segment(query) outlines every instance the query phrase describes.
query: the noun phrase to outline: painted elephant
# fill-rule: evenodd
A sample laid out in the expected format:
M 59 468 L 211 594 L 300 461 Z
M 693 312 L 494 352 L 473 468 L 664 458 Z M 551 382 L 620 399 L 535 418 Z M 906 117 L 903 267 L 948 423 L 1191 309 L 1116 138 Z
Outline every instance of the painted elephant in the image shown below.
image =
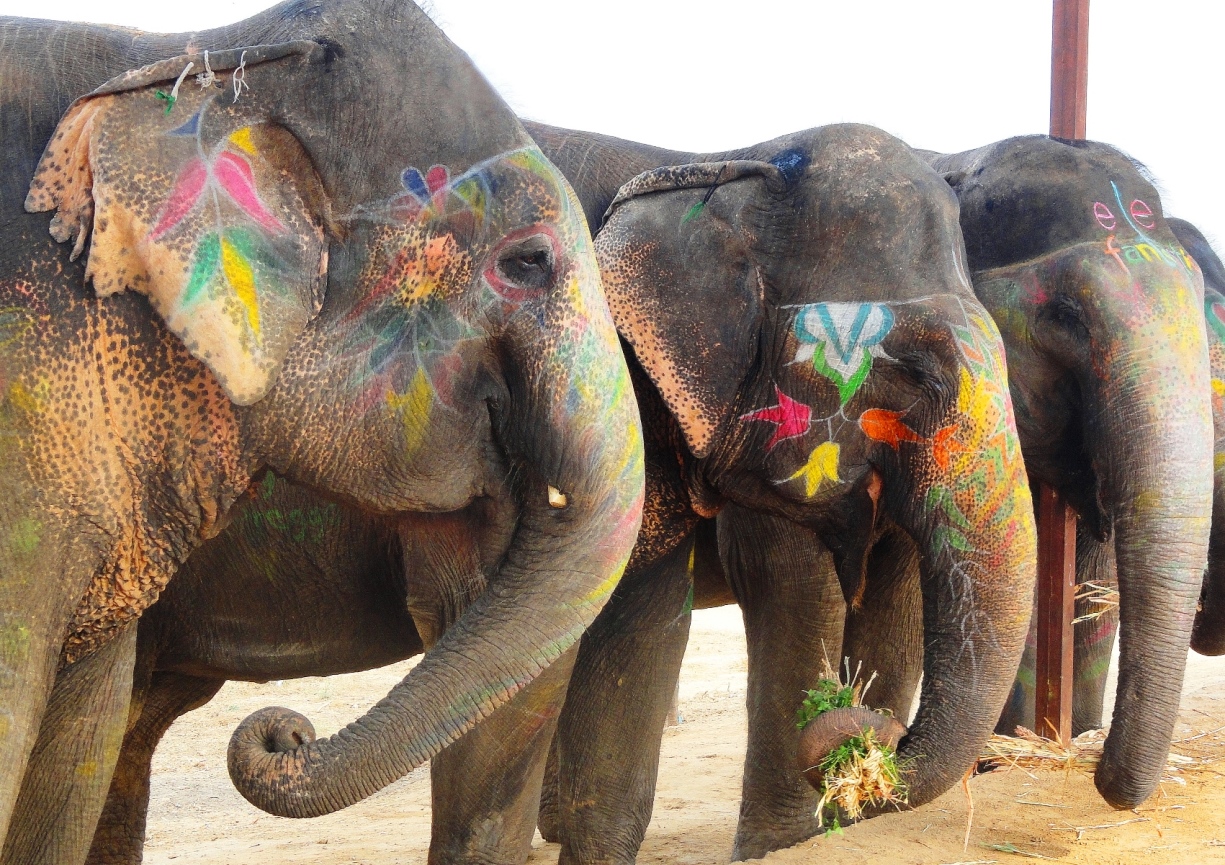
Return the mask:
M 813 835 L 815 799 L 795 767 L 800 692 L 818 676 L 824 622 L 841 625 L 844 596 L 857 600 L 879 538 L 903 538 L 921 568 L 926 637 L 923 704 L 900 753 L 909 761 L 911 802 L 926 802 L 960 779 L 979 751 L 1008 692 L 1027 627 L 1035 556 L 1031 500 L 1015 432 L 1000 336 L 971 291 L 954 201 L 940 178 L 900 142 L 873 128 L 849 125 L 819 128 L 726 154 L 679 154 L 601 136 L 527 124 L 529 131 L 573 185 L 594 228 L 604 282 L 638 395 L 647 453 L 647 499 L 639 545 L 612 600 L 582 639 L 545 783 L 540 829 L 562 845 L 561 862 L 632 862 L 651 814 L 661 729 L 679 670 L 692 605 L 741 602 L 749 644 L 749 749 L 735 855 L 744 859 Z M 761 806 L 760 792 L 782 785 L 789 793 L 790 824 Z M 793 530 L 805 533 L 802 566 L 793 570 L 782 537 Z M 827 586 L 810 567 L 814 556 L 827 555 L 837 579 Z
M 1057 488 L 1079 513 L 1077 569 L 1079 583 L 1112 584 L 1117 570 L 1123 631 L 1115 715 L 1095 783 L 1106 800 L 1117 807 L 1133 807 L 1147 798 L 1157 783 L 1172 734 L 1194 612 L 1208 551 L 1213 439 L 1201 274 L 1163 219 L 1159 194 L 1136 163 L 1108 145 L 1031 136 L 1007 140 L 958 155 L 927 154 L 957 194 L 975 292 L 1000 327 L 1006 348 L 1018 429 L 1029 477 Z M 1101 726 L 1101 695 L 1115 631 L 1112 614 L 1077 624 L 1075 731 Z M 1034 727 L 1032 641 L 1000 729 L 1010 733 L 1016 724 Z M 876 627 L 897 628 L 885 615 Z
M 527 685 L 573 644 L 616 586 L 638 529 L 644 475 L 638 417 L 581 211 L 565 182 L 470 63 L 416 7 L 401 0 L 288 2 L 228 28 L 180 36 L 16 19 L 0 19 L 0 123 L 5 169 L 0 175 L 0 423 L 8 443 L 0 457 L 0 822 L 5 862 L 81 862 L 87 851 L 128 717 L 138 618 L 191 550 L 224 525 L 232 505 L 263 466 L 376 514 L 453 512 L 478 505 L 514 510 L 514 532 L 490 585 L 392 694 L 339 735 L 276 754 L 279 727 L 267 714 L 249 720 L 232 754 L 231 773 L 247 798 L 278 813 L 304 815 L 340 808 L 375 791 L 433 755 Z
M 479 501 L 458 512 L 376 517 L 267 474 L 236 509 L 232 525 L 195 551 L 140 622 L 132 708 L 120 756 L 88 859 L 89 865 L 135 865 L 142 860 L 152 754 L 175 718 L 209 701 L 227 679 L 259 681 L 366 670 L 413 656 L 432 646 L 482 592 L 513 536 L 515 509 L 494 509 L 492 501 Z M 480 740 L 467 745 L 467 754 L 487 747 L 479 786 L 472 783 L 472 766 L 457 765 L 444 751 L 431 762 L 434 793 L 430 862 L 523 862 L 534 834 L 543 766 L 532 758 L 536 738 L 546 747 L 555 727 L 557 700 L 563 697 L 574 653 L 572 649 L 514 698 L 465 736 Z M 309 725 L 293 729 L 304 741 L 315 737 Z
M 588 704 L 575 710 L 575 724 L 595 724 L 588 712 L 604 718 L 611 714 L 620 729 L 660 730 L 688 630 L 688 605 L 734 602 L 722 574 L 713 514 L 721 508 L 720 521 L 735 511 L 740 519 L 780 535 L 797 525 L 762 510 L 740 506 L 696 485 L 693 473 L 701 464 L 689 454 L 681 426 L 650 377 L 636 362 L 630 367 L 642 413 L 646 417 L 647 497 L 643 526 L 633 558 L 611 604 L 586 643 L 584 665 L 570 691 Z M 141 648 L 152 647 L 157 659 L 147 702 L 149 706 L 129 732 L 119 776 L 130 780 L 125 789 L 113 787 L 107 815 L 94 848 L 98 856 L 134 843 L 128 827 L 141 824 L 150 750 L 174 716 L 216 689 L 221 679 L 232 677 L 266 678 L 337 671 L 337 663 L 364 663 L 364 649 L 354 647 L 360 631 L 376 635 L 383 632 L 382 615 L 397 623 L 405 619 L 402 600 L 398 609 L 375 613 L 344 602 L 345 615 L 329 626 L 312 625 L 312 640 L 319 645 L 302 647 L 302 656 L 277 656 L 263 645 L 286 625 L 279 610 L 255 599 L 243 600 L 241 574 L 264 569 L 275 584 L 292 584 L 297 569 L 297 549 L 276 557 L 274 564 L 263 564 L 260 549 L 239 537 L 222 536 L 196 555 L 161 604 L 142 625 Z M 808 173 L 810 163 L 824 156 L 835 165 L 858 147 L 871 154 L 879 145 L 889 148 L 885 165 L 850 163 L 862 174 L 913 184 L 913 174 L 926 185 L 913 198 L 887 199 L 846 205 L 842 217 L 878 220 L 878 209 L 895 221 L 909 214 L 920 221 L 919 231 L 930 231 L 949 259 L 920 274 L 911 291 L 947 287 L 943 280 L 952 279 L 959 287 L 960 299 L 920 297 L 921 324 L 953 318 L 968 326 L 947 335 L 953 354 L 943 360 L 949 369 L 942 369 L 934 356 L 912 354 L 905 341 L 891 353 L 871 350 L 885 341 L 869 336 L 863 338 L 871 363 L 887 364 L 887 370 L 905 369 L 912 388 L 928 388 L 948 404 L 929 410 L 958 418 L 963 425 L 959 430 L 946 425 L 937 441 L 923 441 L 901 417 L 869 411 L 860 414 L 857 422 L 863 442 L 849 441 L 847 449 L 902 444 L 931 448 L 936 467 L 917 480 L 909 470 L 885 464 L 890 488 L 898 490 L 940 478 L 947 468 L 949 481 L 989 456 L 990 447 L 964 423 L 966 411 L 1001 426 L 1007 444 L 1008 423 L 1004 398 L 996 380 L 1002 370 L 988 366 L 975 370 L 965 366 L 967 352 L 981 364 L 990 362 L 990 324 L 979 314 L 974 318 L 973 302 L 964 308 L 966 285 L 958 281 L 956 229 L 949 234 L 952 216 L 945 193 L 932 194 L 932 176 L 901 150 L 898 143 L 874 130 L 853 128 L 821 130 L 766 145 L 744 156 L 776 155 L 776 163 L 737 161 L 710 170 L 742 174 L 727 191 L 741 192 L 731 210 L 738 214 L 759 198 L 771 203 L 770 188 L 742 190 L 757 172 L 786 188 L 795 187 L 779 207 L 784 215 L 790 207 L 809 208 L 809 193 L 818 202 L 839 204 L 846 187 L 821 188 Z M 503 723 L 491 749 L 486 732 L 495 718 L 513 718 L 512 704 L 442 753 L 432 766 L 435 789 L 434 835 L 430 859 L 447 862 L 441 851 L 471 853 L 475 812 L 470 782 L 462 794 L 450 779 L 463 777 L 457 768 L 487 779 L 499 777 L 498 784 L 482 783 L 481 816 L 498 815 L 482 822 L 488 825 L 530 828 L 535 818 L 535 795 L 528 795 L 539 781 L 540 758 L 548 737 L 539 735 L 540 724 L 526 731 L 521 721 Z M 649 818 L 659 740 L 627 750 L 621 736 L 610 740 L 611 725 L 601 721 L 598 731 L 606 748 L 594 754 L 567 754 L 566 764 L 577 768 L 564 776 L 580 783 L 592 783 L 600 793 L 588 813 L 569 813 L 567 859 L 602 858 L 606 847 L 620 845 L 619 855 L 632 857 Z M 888 514 L 902 511 L 907 506 L 894 503 L 893 510 L 880 509 L 879 524 L 874 526 L 886 475 L 872 475 L 839 492 L 842 442 L 836 440 L 839 455 L 827 476 L 815 478 L 816 488 L 826 487 L 825 496 L 809 494 L 807 480 L 798 488 L 800 504 L 788 500 L 763 502 L 764 509 L 781 509 L 817 524 L 840 555 L 839 566 L 852 593 L 863 569 L 863 546 L 867 536 L 908 537 Z M 749 629 L 757 634 L 755 671 L 781 666 L 772 654 L 784 648 L 772 641 L 780 611 L 789 610 L 793 620 L 792 646 L 810 656 L 814 647 L 821 652 L 817 619 L 840 627 L 844 606 L 837 577 L 827 586 L 803 573 L 796 583 L 759 581 L 749 565 L 732 569 L 740 578 L 738 593 L 758 616 Z M 585 163 L 600 173 L 600 182 L 579 171 L 574 177 L 590 219 L 605 209 L 618 191 L 621 180 L 653 165 L 680 163 L 681 167 L 645 174 L 639 181 L 664 185 L 657 193 L 634 193 L 625 199 L 638 205 L 638 195 L 658 195 L 664 200 L 683 193 L 683 178 L 708 167 L 692 164 L 694 157 L 533 125 L 531 130 L 548 150 L 564 160 L 574 147 L 597 150 L 599 157 Z M 1001 506 L 1026 495 L 1027 486 L 1013 474 L 996 477 L 1000 499 L 978 504 L 962 490 L 951 490 L 948 503 L 933 498 L 938 523 L 955 512 L 960 518 L 997 516 L 1003 521 L 1002 550 L 1009 550 L 1016 572 L 1001 571 L 1002 580 L 1013 580 L 1010 597 L 1023 597 L 1032 533 L 1023 516 L 1020 523 L 1011 523 Z M 811 681 L 812 669 L 799 670 L 796 687 L 789 677 L 756 674 L 753 689 L 776 701 L 755 713 L 753 740 L 770 748 L 778 717 L 790 735 L 782 737 L 794 756 L 794 715 L 799 687 Z M 398 566 L 388 563 L 378 543 L 370 554 L 363 533 L 342 525 L 335 528 L 341 535 L 356 533 L 343 557 L 336 551 L 347 546 L 330 539 L 321 552 L 309 552 L 312 561 L 337 555 L 336 562 L 320 580 L 322 584 L 360 583 L 359 574 L 394 572 Z M 233 604 L 244 610 L 240 632 L 227 632 L 220 654 L 217 646 L 195 637 L 184 613 L 228 609 Z M 978 550 L 964 550 L 966 525 L 932 526 L 938 546 L 929 556 L 937 573 L 946 564 L 939 556 L 965 554 L 962 575 L 977 580 Z M 488 833 L 480 841 L 486 861 L 521 861 L 523 854 L 515 843 L 517 828 L 499 840 Z M 559 835 L 556 766 L 546 791 L 545 831 L 550 837 Z M 782 428 L 783 398 L 775 394 L 776 403 L 759 419 L 743 418 L 751 436 L 753 421 Z M 409 606 L 423 631 L 437 633 L 437 623 L 422 625 L 422 612 L 436 606 L 412 602 L 412 584 L 431 584 L 427 578 L 408 581 Z M 260 516 L 265 505 L 254 505 L 240 517 L 242 524 L 277 525 L 285 523 L 284 516 Z M 489 760 L 504 760 L 507 753 L 525 754 L 509 784 L 506 775 L 497 775 Z M 889 398 L 910 399 L 919 421 L 915 393 L 889 394 L 888 374 L 877 374 L 876 392 Z M 778 545 L 742 539 L 746 554 L 770 556 Z M 805 427 L 766 442 L 767 451 L 787 438 L 800 438 L 808 434 Z M 811 231 L 811 215 L 802 210 L 791 229 Z M 868 309 L 873 329 L 882 330 L 883 305 Z M 844 409 L 835 379 L 829 379 L 827 398 Z M 805 556 L 820 546 L 816 533 L 804 527 L 808 541 Z M 342 596 L 356 600 L 376 593 L 348 587 Z M 1016 454 L 1005 453 L 1000 467 L 1017 471 Z M 629 826 L 607 841 L 608 821 Z M 213 627 L 205 615 L 193 624 L 200 632 L 211 633 Z M 783 762 L 782 772 L 790 781 L 797 779 L 792 760 Z M 528 713 L 535 717 L 553 717 L 536 702 Z M 798 349 L 819 344 L 792 334 Z M 987 612 L 970 608 L 962 610 L 963 617 L 988 616 Z M 293 510 L 308 514 L 312 507 L 309 497 Z M 196 575 L 198 561 L 200 573 L 228 574 L 210 581 Z M 293 616 L 311 622 L 318 617 L 308 611 Z M 904 517 L 919 523 L 933 518 L 929 514 Z M 994 552 L 986 564 L 997 567 L 1002 561 Z M 701 216 L 713 193 L 688 221 Z M 815 828 L 810 802 L 804 818 Z M 439 841 L 443 838 L 466 839 L 466 845 Z M 715 288 L 736 297 L 736 286 Z M 816 347 L 806 359 L 816 369 Z M 628 790 L 630 796 L 610 795 L 609 790 Z M 131 861 L 114 855 L 96 861 Z M 838 306 L 816 304 L 827 314 Z M 609 259 L 611 267 L 622 259 L 619 252 Z M 303 494 L 281 490 L 277 495 L 292 497 Z M 973 523 L 975 533 L 985 534 L 984 526 Z M 866 387 L 867 373 L 853 388 Z M 911 238 L 917 246 L 933 238 Z M 154 630 L 163 636 L 146 638 L 145 633 Z M 458 605 L 452 600 L 442 606 L 454 610 Z M 327 635 L 338 627 L 339 641 Z M 903 261 L 890 260 L 900 273 Z M 943 591 L 955 592 L 960 586 L 944 586 Z M 854 272 L 842 276 L 854 285 Z M 395 654 L 413 648 L 406 642 Z M 941 533 L 954 532 L 947 544 Z M 287 507 L 279 504 L 274 511 L 280 515 Z M 811 289 L 801 284 L 795 289 L 802 293 Z M 754 789 L 746 775 L 746 793 Z M 775 314 L 768 305 L 760 314 Z M 631 811 L 628 824 L 623 818 L 627 808 Z M 917 330 L 913 324 L 907 326 L 911 336 Z M 896 319 L 890 318 L 888 330 L 892 331 Z M 722 220 L 717 208 L 710 216 Z M 886 546 L 877 539 L 874 550 Z M 1007 663 L 1002 675 L 1012 675 Z M 904 502 L 906 492 L 894 493 Z M 953 303 L 954 312 L 940 303 Z M 812 325 L 820 333 L 819 318 Z M 560 708 L 560 693 L 553 709 Z M 712 185 L 724 191 L 721 181 Z M 941 573 L 932 579 L 947 580 Z M 940 272 L 951 265 L 952 273 Z M 814 668 L 820 657 L 811 658 Z M 900 260 L 905 250 L 894 254 Z
M 1204 308 L 1212 381 L 1212 405 L 1214 432 L 1214 471 L 1212 529 L 1209 543 L 1208 564 L 1191 638 L 1191 648 L 1202 654 L 1215 656 L 1225 654 L 1225 266 L 1204 235 L 1192 224 L 1181 219 L 1167 218 L 1167 224 L 1174 235 L 1199 266 L 1204 278 Z

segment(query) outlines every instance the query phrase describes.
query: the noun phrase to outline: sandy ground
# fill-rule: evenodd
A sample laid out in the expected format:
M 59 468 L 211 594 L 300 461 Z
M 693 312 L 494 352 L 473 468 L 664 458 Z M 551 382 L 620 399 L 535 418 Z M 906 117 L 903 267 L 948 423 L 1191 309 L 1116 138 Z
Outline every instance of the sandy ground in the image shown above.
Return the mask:
M 146 863 L 233 865 L 424 863 L 428 844 L 429 814 L 428 770 L 423 767 L 377 795 L 343 812 L 314 820 L 292 821 L 265 815 L 239 798 L 225 774 L 225 748 L 233 727 L 250 712 L 269 704 L 289 705 L 312 718 L 320 735 L 331 733 L 363 711 L 402 677 L 409 663 L 360 674 L 259 685 L 229 683 L 207 707 L 183 717 L 167 735 L 155 758 Z M 1088 776 L 1048 771 L 1032 777 L 1018 770 L 981 775 L 971 782 L 975 812 L 968 845 L 963 848 L 967 814 L 966 797 L 959 788 L 921 809 L 881 817 L 771 855 L 766 861 L 781 863 L 905 863 L 975 865 L 1043 860 L 1079 863 L 1225 863 L 1224 762 L 1163 784 L 1158 794 L 1135 812 L 1113 811 L 1099 799 Z M 681 681 L 682 725 L 667 729 L 653 821 L 639 857 L 639 863 L 723 863 L 729 858 L 737 814 L 745 735 L 745 648 L 737 608 L 696 612 Z M 1197 759 L 1225 756 L 1225 660 L 1191 656 L 1174 751 Z M 558 848 L 537 837 L 530 862 L 555 864 Z

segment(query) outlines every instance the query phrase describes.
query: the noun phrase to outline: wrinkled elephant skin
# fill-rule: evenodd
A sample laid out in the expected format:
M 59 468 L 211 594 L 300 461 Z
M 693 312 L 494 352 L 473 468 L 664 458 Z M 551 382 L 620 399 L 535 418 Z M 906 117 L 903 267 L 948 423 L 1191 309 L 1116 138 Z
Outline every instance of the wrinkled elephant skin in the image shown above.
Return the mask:
M 596 246 L 617 329 L 629 348 L 649 457 L 643 534 L 618 593 L 583 639 L 560 725 L 542 809 L 541 832 L 562 843 L 561 862 L 632 861 L 650 815 L 660 739 L 640 732 L 659 730 L 672 693 L 697 585 L 717 585 L 705 572 L 722 567 L 745 612 L 750 651 L 750 740 L 735 857 L 754 857 L 817 832 L 813 792 L 797 772 L 795 715 L 802 692 L 819 674 L 821 622 L 860 596 L 875 537 L 896 531 L 918 550 L 929 629 L 922 708 L 901 747 L 915 804 L 933 798 L 962 776 L 990 731 L 1018 661 L 1028 618 L 1035 555 L 1032 507 L 1015 431 L 999 333 L 971 292 L 953 201 L 946 187 L 904 145 L 875 129 L 850 125 L 810 130 L 735 152 L 711 155 L 678 154 L 598 136 L 529 124 L 529 130 L 574 186 L 597 233 Z M 830 593 L 794 562 L 827 548 L 836 579 Z M 808 544 L 795 558 L 783 540 L 801 532 Z
M 1212 504 L 1212 428 L 1209 361 L 1203 321 L 1204 293 L 1200 271 L 1167 226 L 1157 191 L 1127 157 L 1107 145 L 1084 141 L 1074 145 L 1036 136 L 1009 140 L 965 153 L 931 158 L 957 193 L 975 291 L 998 324 L 1006 347 L 1018 429 L 1030 479 L 1057 487 L 1080 513 L 1078 581 L 1111 585 L 1117 567 L 1122 635 L 1116 709 L 1095 783 L 1107 801 L 1118 807 L 1135 807 L 1155 789 L 1172 734 L 1191 629 L 1207 555 Z M 1100 689 L 1109 659 L 1112 619 L 1077 625 L 1077 690 Z M 1000 725 L 1009 733 L 1016 722 L 1032 726 L 1032 664 L 1028 653 L 1015 696 Z M 1078 727 L 1100 720 L 1100 699 L 1093 719 L 1085 708 L 1075 714 Z
M 642 492 L 642 454 L 637 413 L 581 210 L 567 184 L 476 70 L 415 5 L 400 0 L 334 0 L 316 4 L 286 3 L 232 26 L 183 37 L 102 27 L 0 18 L 0 107 L 5 169 L 0 178 L 0 419 L 5 507 L 0 514 L 0 821 L 7 862 L 83 860 L 126 719 L 125 700 L 108 696 L 133 675 L 133 624 L 192 549 L 224 527 L 231 507 L 264 467 L 374 513 L 455 512 L 489 498 L 519 509 L 515 533 L 489 582 L 497 588 L 472 604 L 390 697 L 343 733 L 282 753 L 241 747 L 231 751 L 230 772 L 246 797 L 278 814 L 320 814 L 365 797 L 439 751 L 535 679 L 577 640 L 616 586 L 637 534 Z M 85 727 L 71 738 L 53 732 L 74 698 Z M 95 770 L 62 782 L 60 767 L 103 752 Z

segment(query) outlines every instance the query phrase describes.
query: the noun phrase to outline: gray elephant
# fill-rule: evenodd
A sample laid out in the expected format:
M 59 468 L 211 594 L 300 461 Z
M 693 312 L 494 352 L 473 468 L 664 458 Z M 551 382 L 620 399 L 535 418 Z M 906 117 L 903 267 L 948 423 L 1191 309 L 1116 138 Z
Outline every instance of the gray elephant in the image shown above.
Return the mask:
M 236 509 L 233 525 L 196 551 L 140 622 L 133 701 L 128 728 L 88 860 L 91 865 L 134 865 L 141 861 L 148 803 L 151 759 L 161 737 L 179 716 L 209 701 L 227 679 L 258 681 L 370 669 L 410 657 L 432 647 L 484 589 L 513 535 L 513 523 L 492 509 L 493 501 L 478 501 L 458 512 L 378 518 L 268 474 Z M 574 653 L 572 649 L 512 700 L 466 735 L 480 738 L 467 751 L 488 748 L 478 767 L 458 765 L 443 752 L 430 764 L 435 790 L 430 862 L 523 862 L 531 846 L 543 766 L 532 760 L 536 738 L 548 747 L 557 713 L 546 708 L 563 696 Z M 282 734 L 287 746 L 314 739 L 313 729 L 304 720 Z M 477 767 L 481 783 L 471 783 Z
M 730 595 L 719 562 L 713 515 L 735 510 L 768 534 L 740 538 L 744 555 L 770 556 L 770 532 L 799 520 L 830 544 L 852 596 L 859 588 L 867 543 L 880 531 L 913 532 L 926 552 L 927 591 L 946 614 L 996 637 L 973 659 L 941 627 L 933 627 L 927 713 L 904 748 L 915 754 L 914 801 L 929 799 L 958 778 L 986 736 L 1010 683 L 1023 639 L 1033 567 L 1033 532 L 1028 493 L 1010 420 L 997 335 L 963 280 L 955 210 L 946 186 L 899 142 L 870 127 L 828 127 L 707 160 L 533 124 L 533 134 L 570 175 L 592 221 L 618 198 L 599 245 L 626 339 L 643 339 L 637 321 L 658 322 L 660 344 L 634 346 L 630 369 L 645 428 L 647 492 L 642 531 L 624 579 L 583 643 L 567 694 L 550 679 L 497 713 L 435 758 L 432 861 L 522 862 L 530 840 L 544 759 L 558 711 L 565 720 L 545 786 L 541 829 L 563 843 L 562 861 L 632 861 L 649 820 L 663 719 L 680 667 L 692 605 L 744 599 L 753 650 L 754 719 L 780 714 L 793 731 L 798 689 L 817 669 L 779 672 L 778 615 L 797 625 L 792 644 L 820 651 L 810 616 L 841 622 L 842 587 L 814 593 L 815 580 L 792 585 L 758 578 L 749 566 L 733 567 L 737 596 Z M 377 542 L 345 522 L 324 530 L 355 537 L 351 545 L 328 540 L 304 555 L 336 563 L 309 584 L 339 583 L 341 615 L 320 623 L 306 600 L 287 603 L 294 615 L 244 598 L 241 575 L 265 566 L 274 585 L 292 585 L 299 549 L 261 566 L 260 545 L 223 536 L 205 548 L 142 626 L 141 646 L 155 658 L 144 711 L 132 728 L 95 848 L 95 862 L 131 862 L 138 847 L 151 750 L 174 716 L 211 694 L 225 677 L 273 678 L 367 663 L 359 631 L 375 635 L 405 619 L 399 587 L 390 593 L 395 610 L 369 611 L 355 604 L 367 573 L 394 584 L 397 568 Z M 838 382 L 815 361 L 823 314 L 841 317 L 853 309 L 866 315 L 848 350 L 874 369 Z M 426 638 L 451 616 L 434 614 L 438 600 L 412 601 L 423 586 L 464 584 L 420 562 L 441 562 L 419 540 L 402 558 L 411 615 Z M 659 260 L 638 255 L 655 244 L 671 256 L 689 248 L 694 260 L 670 263 L 672 310 L 651 297 L 663 284 L 630 275 L 625 267 Z M 735 332 L 718 308 L 754 323 L 743 337 L 780 355 L 746 378 L 743 341 L 718 347 L 718 334 Z M 228 610 L 233 603 L 244 612 L 219 645 L 192 636 L 183 615 Z M 911 299 L 826 301 L 813 285 L 841 285 L 846 293 L 884 282 L 886 274 L 908 287 Z M 686 335 L 694 352 L 719 351 L 719 364 L 688 369 L 684 382 L 655 376 Z M 301 628 L 312 642 L 291 658 L 275 657 L 270 641 L 285 628 Z M 727 418 L 694 415 L 704 404 L 675 388 L 697 388 L 734 404 Z M 286 749 L 311 736 L 302 719 L 289 717 L 273 731 Z M 850 413 L 831 439 L 813 420 L 817 412 Z M 738 262 L 749 276 L 728 283 L 710 262 Z M 782 254 L 795 237 L 814 237 L 809 258 Z M 758 843 L 763 826 L 748 816 L 740 849 Z M 759 248 L 741 245 L 775 219 L 774 235 Z M 990 478 L 990 500 L 964 486 L 970 476 Z M 887 252 L 867 259 L 857 251 L 885 238 Z M 249 504 L 242 520 L 256 519 L 274 501 Z M 813 314 L 810 330 L 797 330 L 797 309 Z M 194 623 L 202 634 L 213 633 L 207 616 Z M 440 607 L 461 606 L 450 591 Z M 651 357 L 654 373 L 632 358 Z M 695 437 L 703 419 L 710 438 Z
M 650 818 L 662 723 L 675 685 L 692 606 L 740 601 L 749 643 L 749 747 L 735 856 L 748 859 L 816 832 L 815 800 L 795 767 L 795 710 L 820 669 L 824 623 L 842 619 L 843 599 L 859 600 L 879 537 L 903 537 L 921 565 L 926 644 L 923 705 L 899 752 L 910 762 L 910 801 L 919 805 L 956 783 L 976 756 L 1002 707 L 1027 621 L 1034 553 L 1031 503 L 1012 423 L 1000 339 L 969 287 L 953 201 L 922 161 L 895 139 L 869 127 L 829 126 L 716 156 L 675 153 L 602 136 L 527 124 L 544 151 L 570 180 L 593 224 L 605 286 L 637 389 L 649 459 L 644 537 L 662 554 L 650 569 L 630 567 L 613 600 L 582 639 L 544 787 L 540 829 L 562 845 L 561 862 L 632 862 Z M 781 786 L 794 793 L 788 803 L 802 828 L 761 807 L 761 791 Z M 830 587 L 810 565 L 817 549 L 825 549 L 838 580 Z M 782 540 L 793 530 L 809 538 L 798 568 Z
M 1169 217 L 1167 222 L 1172 232 L 1201 269 L 1205 285 L 1204 306 L 1212 381 L 1212 407 L 1215 437 L 1212 530 L 1209 544 L 1208 563 L 1191 638 L 1191 648 L 1202 654 L 1215 656 L 1225 654 L 1225 266 L 1205 236 L 1194 225 L 1184 220 Z
M 288 2 L 236 25 L 202 33 L 159 36 L 111 27 L 0 19 L 0 139 L 5 147 L 0 182 L 0 420 L 4 433 L 0 560 L 0 826 L 6 862 L 78 862 L 85 858 L 128 718 L 138 618 L 194 547 L 223 528 L 233 504 L 264 466 L 375 514 L 454 512 L 483 503 L 514 528 L 485 595 L 475 601 L 388 699 L 340 734 L 286 754 L 252 753 L 230 767 L 245 796 L 284 813 L 322 813 L 368 795 L 432 756 L 530 683 L 577 640 L 617 584 L 639 526 L 643 472 L 638 418 L 581 211 L 565 182 L 470 63 L 414 5 L 394 0 Z
M 1225 269 L 1205 237 L 1192 223 L 1169 217 L 1165 223 L 1181 245 L 1199 267 L 1204 279 L 1204 313 L 1211 379 L 1211 400 L 1214 436 L 1213 461 L 1212 527 L 1209 541 L 1208 560 L 1189 646 L 1205 656 L 1225 653 L 1225 615 L 1222 611 L 1225 574 Z M 1117 607 L 1101 596 L 1118 588 L 1112 551 L 1090 541 L 1087 551 L 1089 558 L 1078 563 L 1078 580 L 1093 580 L 1092 586 L 1083 586 L 1076 614 L 1084 619 L 1075 628 L 1073 727 L 1075 733 L 1101 726 L 1108 667 L 1119 620 Z M 1032 701 L 1026 688 L 1019 689 L 1023 710 L 1032 715 Z M 1027 721 L 1028 716 L 1005 719 Z
M 1091 142 L 1067 144 L 1039 136 L 1005 141 L 976 151 L 932 159 L 958 194 L 976 291 L 1004 335 L 1021 442 L 1030 478 L 1057 487 L 1079 513 L 1078 581 L 1108 580 L 1114 564 L 1119 582 L 1122 631 L 1116 708 L 1095 783 L 1105 799 L 1117 807 L 1135 807 L 1155 789 L 1173 732 L 1194 611 L 1206 562 L 1212 506 L 1213 429 L 1201 274 L 1164 221 L 1159 194 L 1132 160 L 1109 146 Z M 1081 640 L 1082 675 L 1093 675 L 1095 663 Z M 1101 672 L 1108 662 L 1109 644 L 1097 649 Z M 1097 726 L 1098 718 L 1082 718 L 1078 726 Z
M 1208 553 L 1213 437 L 1201 275 L 1163 218 L 1158 193 L 1135 162 L 1108 145 L 1031 136 L 1006 140 L 962 155 L 926 154 L 958 195 L 975 292 L 1000 327 L 1008 355 L 1009 379 L 1028 476 L 1057 488 L 1078 512 L 1078 582 L 1109 586 L 1118 576 L 1123 627 L 1116 711 L 1095 781 L 1104 798 L 1117 807 L 1133 807 L 1148 798 L 1159 778 L 1172 735 L 1195 606 Z M 894 710 L 905 713 L 918 679 L 917 588 L 902 569 L 879 575 L 887 591 L 866 593 L 877 600 L 866 615 L 850 615 L 844 653 L 885 675 Z M 1114 618 L 1109 614 L 1076 625 L 1074 732 L 1101 726 L 1102 696 L 1114 633 Z M 1009 734 L 1019 723 L 1049 733 L 1033 716 L 1033 634 L 1011 699 L 998 725 Z M 908 651 L 881 653 L 879 637 L 911 632 Z M 1083 599 L 1078 612 L 1086 615 L 1093 606 Z

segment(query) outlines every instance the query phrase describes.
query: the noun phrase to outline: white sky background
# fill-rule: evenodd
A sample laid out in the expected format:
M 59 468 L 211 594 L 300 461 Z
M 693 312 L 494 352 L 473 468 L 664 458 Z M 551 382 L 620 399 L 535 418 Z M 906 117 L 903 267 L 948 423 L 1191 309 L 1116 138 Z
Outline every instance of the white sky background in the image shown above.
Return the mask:
M 466 51 L 517 112 L 531 119 L 610 134 L 677 149 L 707 151 L 747 145 L 804 128 L 842 120 L 876 124 L 916 146 L 947 151 L 969 149 L 1010 135 L 1048 131 L 1051 0 L 754 0 L 748 3 L 684 0 L 430 0 L 426 7 L 452 40 Z M 1148 165 L 1160 181 L 1166 213 L 1195 221 L 1225 254 L 1225 157 L 1222 98 L 1225 81 L 1225 4 L 1215 0 L 1091 0 L 1088 136 L 1120 146 Z M 156 0 L 57 0 L 37 12 L 63 19 L 103 21 L 165 32 L 189 31 L 236 21 L 272 4 L 266 0 L 191 2 Z M 26 0 L 0 0 L 0 14 L 30 14 L 35 7 Z

